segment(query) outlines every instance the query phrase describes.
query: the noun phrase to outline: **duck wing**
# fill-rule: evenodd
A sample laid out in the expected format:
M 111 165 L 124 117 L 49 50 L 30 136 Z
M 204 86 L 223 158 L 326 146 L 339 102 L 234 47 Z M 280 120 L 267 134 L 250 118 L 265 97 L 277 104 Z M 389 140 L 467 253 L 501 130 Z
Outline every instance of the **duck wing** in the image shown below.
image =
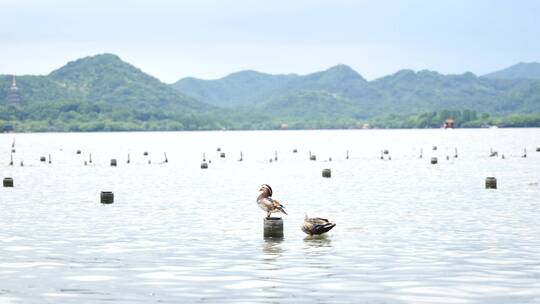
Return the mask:
M 279 211 L 287 215 L 287 212 L 283 209 L 285 208 L 279 201 L 272 199 L 272 201 L 274 209 Z

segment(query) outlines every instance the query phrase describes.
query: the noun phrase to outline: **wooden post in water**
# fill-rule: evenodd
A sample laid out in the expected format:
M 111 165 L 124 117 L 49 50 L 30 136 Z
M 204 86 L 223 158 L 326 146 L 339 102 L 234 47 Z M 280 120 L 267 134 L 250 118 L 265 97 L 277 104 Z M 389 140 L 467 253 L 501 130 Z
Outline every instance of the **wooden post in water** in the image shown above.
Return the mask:
M 51 158 L 51 154 L 49 154 L 48 157 L 48 163 L 51 164 L 52 162 Z
M 3 179 L 3 186 L 6 187 L 14 187 L 14 185 L 13 178 L 9 177 L 7 177 Z
M 331 176 L 331 169 L 323 169 L 322 172 L 322 177 L 326 178 L 330 178 Z
M 277 151 L 275 151 L 275 154 L 274 161 L 277 161 L 278 160 Z
M 265 238 L 283 238 L 284 235 L 283 230 L 283 222 L 282 218 L 275 217 L 271 217 L 269 218 L 264 218 L 263 224 L 263 228 L 264 232 L 263 233 Z
M 114 193 L 110 191 L 102 191 L 100 195 L 100 202 L 103 204 L 112 204 L 114 201 Z
M 165 160 L 164 158 L 164 163 L 168 163 L 168 160 L 166 152 L 164 152 L 164 156 Z
M 13 156 L 14 155 L 10 154 L 10 161 L 9 165 L 12 166 L 13 166 Z
M 127 159 L 127 164 L 130 164 L 130 155 L 128 152 Z
M 497 189 L 497 181 L 495 177 L 487 177 L 485 181 L 485 188 L 488 189 Z

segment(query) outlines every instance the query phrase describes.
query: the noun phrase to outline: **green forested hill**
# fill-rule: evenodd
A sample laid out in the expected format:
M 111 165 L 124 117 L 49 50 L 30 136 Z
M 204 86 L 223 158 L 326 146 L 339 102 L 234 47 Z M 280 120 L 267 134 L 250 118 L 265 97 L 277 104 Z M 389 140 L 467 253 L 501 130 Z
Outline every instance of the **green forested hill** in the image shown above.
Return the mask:
M 498 79 L 540 79 L 540 63 L 535 62 L 525 63 L 522 62 L 502 70 L 490 73 L 483 76 L 487 78 Z
M 273 75 L 261 73 L 253 71 L 244 71 L 232 74 L 222 79 L 216 80 L 202 80 L 194 78 L 185 78 L 171 85 L 172 87 L 185 94 L 200 100 L 203 100 L 214 105 L 224 107 L 239 107 L 252 106 L 273 92 L 281 89 L 292 79 L 296 78 L 296 75 Z
M 103 54 L 76 60 L 45 76 L 22 76 L 16 78 L 22 100 L 21 105 L 6 105 L 6 95 L 11 84 L 11 76 L 1 76 L 0 93 L 0 123 L 14 126 L 17 130 L 57 130 L 61 131 L 78 130 L 87 131 L 104 130 L 159 130 L 208 129 L 221 128 L 220 118 L 215 115 L 217 108 L 187 96 L 111 54 Z

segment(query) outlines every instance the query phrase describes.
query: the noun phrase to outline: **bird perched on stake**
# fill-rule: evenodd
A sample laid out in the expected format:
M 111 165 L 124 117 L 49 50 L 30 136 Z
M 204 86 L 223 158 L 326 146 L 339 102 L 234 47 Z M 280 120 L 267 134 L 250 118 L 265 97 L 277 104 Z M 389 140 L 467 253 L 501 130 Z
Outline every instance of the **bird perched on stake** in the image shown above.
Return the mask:
M 276 213 L 280 212 L 287 215 L 287 212 L 283 209 L 286 208 L 276 200 L 271 198 L 273 192 L 271 187 L 267 184 L 263 184 L 259 190 L 260 194 L 257 198 L 257 203 L 261 209 L 267 212 L 267 218 L 270 218 L 271 213 Z
M 336 224 L 328 221 L 327 219 L 321 218 L 308 218 L 307 213 L 305 216 L 304 222 L 301 228 L 303 232 L 311 236 L 314 235 L 320 235 L 329 231 L 334 227 L 336 226 Z

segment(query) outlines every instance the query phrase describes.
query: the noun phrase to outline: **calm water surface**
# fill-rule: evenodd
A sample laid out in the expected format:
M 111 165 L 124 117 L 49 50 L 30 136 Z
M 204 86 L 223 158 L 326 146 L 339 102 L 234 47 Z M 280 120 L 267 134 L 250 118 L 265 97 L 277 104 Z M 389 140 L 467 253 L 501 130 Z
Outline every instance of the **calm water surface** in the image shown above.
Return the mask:
M 416 130 L 130 133 L 58 134 L 0 134 L 0 177 L 14 177 L 15 188 L 0 188 L 0 303 L 314 303 L 540 303 L 540 152 L 534 152 L 540 144 L 540 129 L 501 129 L 493 130 Z M 261 236 L 264 213 L 254 202 L 261 183 L 269 183 L 290 214 L 285 217 L 285 239 L 267 241 Z M 306 211 L 311 216 L 325 216 L 338 224 L 326 237 L 308 239 L 299 228 Z M 98 203 L 101 190 L 115 191 L 115 203 L 109 206 Z M 484 183 L 486 176 L 497 176 L 499 190 L 485 190 Z M 15 166 L 8 166 L 11 143 L 16 136 Z M 212 162 L 207 170 L 199 169 L 203 151 Z M 381 149 L 389 149 L 392 160 L 379 160 Z M 487 157 L 491 148 L 505 155 L 505 159 Z M 332 168 L 332 179 L 321 178 L 323 168 Z M 39 162 L 39 156 L 52 156 L 52 164 Z M 428 164 L 431 156 L 439 157 L 439 165 Z M 118 168 L 109 167 L 110 158 L 118 159 Z M 316 161 L 308 161 L 309 150 L 318 156 Z M 227 158 L 219 158 L 216 147 L 221 147 Z M 279 161 L 269 163 L 277 150 Z M 93 164 L 84 166 L 91 152 Z M 170 162 L 162 164 L 165 151 Z M 237 162 L 241 150 L 245 161 Z M 132 164 L 125 164 L 129 152 Z M 457 146 L 458 159 L 452 157 Z M 521 157 L 526 147 L 528 158 Z M 344 159 L 348 149 L 351 159 Z M 422 147 L 424 158 L 418 158 Z

